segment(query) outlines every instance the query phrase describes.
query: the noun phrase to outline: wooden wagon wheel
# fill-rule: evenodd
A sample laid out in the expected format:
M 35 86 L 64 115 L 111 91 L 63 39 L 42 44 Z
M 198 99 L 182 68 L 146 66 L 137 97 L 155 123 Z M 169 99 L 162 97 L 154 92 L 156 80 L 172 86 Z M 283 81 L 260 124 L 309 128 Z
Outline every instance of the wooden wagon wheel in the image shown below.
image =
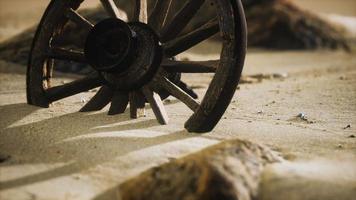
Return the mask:
M 48 108 L 50 103 L 97 87 L 101 87 L 95 96 L 83 107 L 80 111 L 93 111 L 101 109 L 111 102 L 109 114 L 119 114 L 124 112 L 129 103 L 131 118 L 138 118 L 142 113 L 146 100 L 150 104 L 159 123 L 164 124 L 168 123 L 168 117 L 161 99 L 157 91 L 164 90 L 181 101 L 191 109 L 194 113 L 185 124 L 185 128 L 191 132 L 207 132 L 212 130 L 220 119 L 228 106 L 235 92 L 243 68 L 246 49 L 246 25 L 241 0 L 220 0 L 212 1 L 216 4 L 217 10 L 216 17 L 209 20 L 203 25 L 186 33 L 181 33 L 206 0 L 187 0 L 182 8 L 167 21 L 168 11 L 172 0 L 157 0 L 151 12 L 147 12 L 147 0 L 135 0 L 135 10 L 128 23 L 118 18 L 122 15 L 116 6 L 114 0 L 101 0 L 102 5 L 111 17 L 98 22 L 94 25 L 76 11 L 84 0 L 52 0 L 43 16 L 35 36 L 29 60 L 27 78 L 27 103 Z M 199 103 L 169 79 L 168 74 L 173 72 L 182 73 L 215 73 L 206 93 L 201 103 Z M 222 50 L 219 60 L 203 61 L 178 61 L 170 59 L 214 35 L 220 32 L 222 40 Z M 51 86 L 52 72 L 56 66 L 54 60 L 66 60 L 89 64 L 96 72 L 69 83 L 57 86 Z M 83 49 L 76 50 L 59 46 L 56 42 L 56 35 L 59 35 L 69 21 L 88 32 Z

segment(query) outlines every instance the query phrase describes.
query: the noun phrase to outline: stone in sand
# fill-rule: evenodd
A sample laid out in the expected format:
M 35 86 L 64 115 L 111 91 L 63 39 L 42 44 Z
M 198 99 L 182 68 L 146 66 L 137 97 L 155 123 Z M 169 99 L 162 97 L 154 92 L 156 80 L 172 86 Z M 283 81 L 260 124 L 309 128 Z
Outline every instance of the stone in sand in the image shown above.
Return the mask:
M 221 143 L 181 159 L 176 160 L 158 167 L 153 168 L 130 180 L 121 185 L 120 192 L 122 200 L 147 200 L 151 199 L 160 200 L 186 200 L 190 199 L 201 200 L 214 200 L 218 199 L 241 200 L 249 200 L 257 198 L 260 176 L 266 164 L 270 163 L 277 162 L 281 159 L 267 148 L 250 142 L 238 140 L 234 140 Z

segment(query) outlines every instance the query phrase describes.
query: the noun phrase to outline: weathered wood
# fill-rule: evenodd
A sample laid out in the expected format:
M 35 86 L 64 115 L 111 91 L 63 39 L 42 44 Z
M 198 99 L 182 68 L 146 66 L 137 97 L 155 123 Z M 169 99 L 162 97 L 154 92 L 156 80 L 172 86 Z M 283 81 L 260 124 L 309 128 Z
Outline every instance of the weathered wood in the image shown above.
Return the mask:
M 147 100 L 150 104 L 153 111 L 156 117 L 158 122 L 163 125 L 164 125 L 168 124 L 169 120 L 168 116 L 165 109 L 162 101 L 160 96 L 156 93 L 154 92 L 146 86 L 144 87 L 143 87 L 142 91 L 145 96 Z
M 54 60 L 52 59 L 47 59 L 45 65 L 45 70 L 44 75 L 45 73 L 45 79 L 46 85 L 45 83 L 45 88 L 49 88 L 52 87 L 52 80 L 51 82 L 53 75 Z
M 65 14 L 70 20 L 74 22 L 78 25 L 82 27 L 88 31 L 94 26 L 90 21 L 86 19 L 76 11 L 71 8 L 69 8 L 65 13 Z
M 191 73 L 214 73 L 217 69 L 220 62 L 220 60 L 199 61 L 179 61 L 167 60 L 162 63 L 162 67 L 168 72 L 172 72 Z
M 166 56 L 168 57 L 172 57 L 177 55 L 187 50 L 205 40 L 218 33 L 219 32 L 219 28 L 218 19 L 214 18 L 202 26 L 191 32 L 187 33 L 186 34 L 175 39 L 169 42 L 164 44 L 164 51 Z
M 114 18 L 120 18 L 121 14 L 120 15 L 120 11 L 116 5 L 114 0 L 100 0 L 101 3 L 106 11 L 109 15 L 110 16 Z
M 85 112 L 98 111 L 102 109 L 107 105 L 109 104 L 112 99 L 113 95 L 113 93 L 112 89 L 107 86 L 102 86 L 99 90 L 91 99 L 80 111 L 81 112 Z
M 188 156 L 151 169 L 120 185 L 118 198 L 124 200 L 181 200 L 185 199 L 204 200 L 252 200 L 257 199 L 260 177 L 266 165 L 277 162 L 281 160 L 278 156 L 266 147 L 240 140 L 234 140 L 230 141 L 224 142 Z
M 170 22 L 165 24 L 161 31 L 160 32 L 160 37 L 161 41 L 165 42 L 174 39 L 187 25 L 202 5 L 203 4 L 205 0 L 188 0 L 185 4 L 182 9 L 178 11 Z
M 133 21 L 145 23 L 149 22 L 148 21 L 148 16 L 147 0 L 135 0 L 135 7 L 133 17 Z
M 46 95 L 51 102 L 56 101 L 77 94 L 81 93 L 100 86 L 101 84 L 102 86 L 102 80 L 99 76 L 93 75 L 95 76 L 88 76 L 84 78 L 75 81 L 62 85 L 46 89 Z
M 87 61 L 85 57 L 84 52 L 70 49 L 67 49 L 55 47 L 49 47 L 46 53 L 46 55 L 50 58 L 62 60 L 73 61 L 81 63 L 87 63 Z
M 149 17 L 148 23 L 154 30 L 159 31 L 163 26 L 164 25 L 171 7 L 172 3 L 173 0 L 157 0 L 152 12 L 150 16 Z
M 158 87 L 162 87 L 163 88 L 173 96 L 180 100 L 181 101 L 185 104 L 194 112 L 199 108 L 199 103 L 195 100 L 193 98 L 180 88 L 169 80 L 168 78 L 164 77 L 155 82 L 158 84 Z
M 244 11 L 240 1 L 231 1 L 231 4 L 227 4 L 222 1 L 217 1 L 219 12 L 219 18 L 221 26 L 221 35 L 223 39 L 223 46 L 222 48 L 219 66 L 216 71 L 215 75 L 211 82 L 204 98 L 198 108 L 185 124 L 186 129 L 191 132 L 202 132 L 200 133 L 211 131 L 216 125 L 228 107 L 235 92 L 244 66 L 247 44 L 247 31 L 245 18 L 240 16 L 244 16 Z
M 69 19 L 64 15 L 69 8 L 75 10 L 79 7 L 80 1 L 70 1 L 66 2 L 60 1 L 51 1 L 47 9 L 46 10 L 35 35 L 32 45 L 29 45 L 31 49 L 29 56 L 27 75 L 26 83 L 27 87 L 27 102 L 30 104 L 43 107 L 48 107 L 51 102 L 63 98 L 73 95 L 78 92 L 84 91 L 91 88 L 94 84 L 100 85 L 101 81 L 97 75 L 95 80 L 91 80 L 87 85 L 82 85 L 89 79 L 91 79 L 95 77 L 89 77 L 61 86 L 51 87 L 50 82 L 52 75 L 53 66 L 48 64 L 49 59 L 53 62 L 52 58 L 48 59 L 46 52 L 49 48 L 50 44 L 55 40 L 59 34 L 63 33 L 63 26 Z
M 124 113 L 128 105 L 129 101 L 129 95 L 127 92 L 121 91 L 115 91 L 108 114 L 111 115 L 121 114 Z
M 243 65 L 246 45 L 246 29 L 242 7 L 240 1 L 216 1 L 216 6 L 209 1 L 204 6 L 208 8 L 212 8 L 217 15 L 218 24 L 213 20 L 202 25 L 201 29 L 195 29 L 188 28 L 182 34 L 182 38 L 176 38 L 188 24 L 200 9 L 205 0 L 187 0 L 175 15 L 164 10 L 163 22 L 161 43 L 174 40 L 171 44 L 172 52 L 177 53 L 195 45 L 214 34 L 219 29 L 222 37 L 222 51 L 220 61 L 193 62 L 173 63 L 171 70 L 179 70 L 187 72 L 216 72 L 202 103 L 203 107 L 195 100 L 196 96 L 192 93 L 188 94 L 189 88 L 184 84 L 178 85 L 182 82 L 175 84 L 168 79 L 169 73 L 157 69 L 161 61 L 170 59 L 161 54 L 161 48 L 153 46 L 159 42 L 148 43 L 144 37 L 151 34 L 154 39 L 154 34 L 147 30 L 146 34 L 137 34 L 138 44 L 137 49 L 155 49 L 148 51 L 143 51 L 141 55 L 146 55 L 145 59 L 141 58 L 130 57 L 130 62 L 127 66 L 131 73 L 121 73 L 118 77 L 115 71 L 106 71 L 100 72 L 103 79 L 120 89 L 123 84 L 129 90 L 134 89 L 138 91 L 130 91 L 130 114 L 133 119 L 145 115 L 144 106 L 147 99 L 150 103 L 160 123 L 167 123 L 168 119 L 161 101 L 156 94 L 148 94 L 146 99 L 141 91 L 144 86 L 151 81 L 153 88 L 157 91 L 161 90 L 170 93 L 189 107 L 194 113 L 186 124 L 186 128 L 190 131 L 199 132 L 206 132 L 211 130 L 220 119 L 227 107 L 235 91 Z M 83 30 L 79 34 L 75 34 L 78 28 L 74 23 L 65 24 L 67 17 L 63 16 L 68 8 L 77 9 L 78 2 L 72 6 L 70 1 L 53 0 L 47 10 L 36 36 L 32 53 L 28 80 L 37 79 L 28 83 L 33 84 L 37 87 L 27 91 L 32 96 L 41 98 L 28 98 L 32 100 L 36 99 L 36 105 L 48 105 L 47 100 L 52 101 L 58 100 L 90 89 L 94 86 L 98 86 L 102 84 L 98 79 L 90 81 L 86 78 L 61 86 L 54 87 L 47 90 L 43 86 L 43 78 L 47 76 L 43 64 L 48 56 L 44 51 L 51 42 L 53 47 L 63 47 L 67 49 L 52 49 L 49 54 L 52 58 L 75 61 L 82 61 L 85 56 L 80 52 L 75 52 L 69 49 L 82 49 L 85 44 L 85 37 L 80 37 Z M 136 0 L 134 16 L 134 21 L 140 21 L 147 24 L 148 0 Z M 119 15 L 115 10 L 114 1 L 107 0 L 101 2 L 110 15 Z M 122 112 L 124 106 L 119 106 L 123 101 L 113 101 L 110 113 Z M 148 70 L 148 75 L 142 80 L 130 75 L 140 73 L 144 70 Z M 130 27 L 137 33 L 145 30 L 136 24 Z M 56 31 L 60 33 L 60 37 L 53 42 L 53 35 Z M 72 12 L 74 19 L 81 20 L 80 16 Z M 155 56 L 154 63 L 150 65 L 153 60 L 149 56 Z M 84 15 L 85 19 L 97 22 Z M 206 19 L 213 19 L 216 15 L 210 16 Z
M 146 116 L 145 109 L 145 98 L 141 91 L 135 91 L 134 92 L 130 92 L 129 96 L 130 106 L 130 117 L 134 119 L 138 119 L 137 118 Z
M 258 47 L 264 47 L 276 49 L 307 49 L 326 48 L 335 49 L 340 48 L 349 49 L 352 44 L 343 33 L 342 28 L 329 23 L 323 18 L 297 6 L 293 2 L 282 0 L 265 1 L 255 0 L 246 0 L 245 3 L 246 16 L 249 23 L 248 29 L 249 37 L 249 46 Z M 36 28 L 32 27 L 0 44 L 0 58 L 12 62 L 23 64 L 27 64 L 29 52 Z M 94 22 L 99 18 L 105 17 L 101 9 L 95 8 L 96 9 L 83 10 L 79 12 L 82 16 L 90 21 Z M 85 34 L 75 29 L 66 31 L 69 33 L 74 32 L 77 34 L 70 34 L 67 38 L 68 41 L 72 41 L 78 43 L 77 38 L 83 38 Z M 193 20 L 191 24 L 193 30 L 200 27 L 196 21 L 205 16 L 196 16 Z M 129 0 L 119 0 L 120 3 L 126 6 L 130 5 Z M 204 10 L 204 13 L 212 12 L 212 10 Z M 61 67 L 57 67 L 56 70 L 61 70 Z M 161 0 L 167 3 L 168 0 Z M 283 30 L 286 32 L 281 32 Z

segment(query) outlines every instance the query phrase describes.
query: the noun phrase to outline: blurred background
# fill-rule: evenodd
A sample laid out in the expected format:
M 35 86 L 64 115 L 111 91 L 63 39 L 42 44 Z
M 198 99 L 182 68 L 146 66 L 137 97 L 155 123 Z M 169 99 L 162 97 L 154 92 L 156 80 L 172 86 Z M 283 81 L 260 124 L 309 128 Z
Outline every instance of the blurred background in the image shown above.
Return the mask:
M 249 32 L 249 47 L 242 77 L 235 96 L 216 130 L 209 135 L 193 136 L 182 131 L 184 122 L 191 114 L 188 108 L 174 99 L 168 99 L 166 109 L 173 119 L 169 126 L 158 126 L 149 108 L 148 117 L 137 121 L 128 119 L 128 115 L 106 116 L 107 110 L 91 114 L 77 113 L 98 90 L 91 90 L 57 102 L 48 110 L 26 105 L 26 66 L 35 28 L 50 0 L 0 0 L 0 114 L 0 148 L 0 154 L 9 155 L 0 166 L 0 199 L 86 199 L 102 199 L 112 191 L 116 192 L 117 184 L 121 183 L 142 170 L 196 151 L 201 148 L 226 139 L 242 139 L 265 144 L 280 153 L 291 162 L 286 169 L 277 168 L 264 183 L 266 190 L 261 190 L 268 199 L 276 200 L 276 194 L 281 194 L 279 199 L 289 199 L 310 193 L 313 199 L 355 199 L 356 156 L 355 152 L 356 114 L 356 0 L 244 0 Z M 218 37 L 213 38 L 176 57 L 178 61 L 218 59 L 221 47 Z M 54 76 L 54 85 L 68 83 L 78 78 L 78 74 L 86 74 L 91 67 L 57 61 Z M 182 74 L 182 80 L 203 98 L 213 74 Z M 92 11 L 80 11 L 82 15 L 95 22 L 95 17 L 103 12 L 98 6 L 99 0 L 86 0 L 82 8 Z M 74 41 L 78 38 L 85 38 L 69 26 L 69 34 L 63 34 Z M 210 10 L 202 9 L 195 20 L 202 18 Z M 116 0 L 126 5 L 129 0 Z M 174 0 L 181 4 L 184 0 Z M 336 195 L 329 198 L 324 197 L 328 195 Z M 2 191 L 1 184 L 6 188 Z M 57 71 L 77 74 L 61 73 Z
M 45 9 L 49 2 L 49 0 L 0 0 L 0 42 L 10 37 L 15 34 L 20 32 L 36 24 L 40 19 Z M 322 15 L 327 15 L 333 20 L 343 20 L 346 24 L 346 21 L 351 21 L 346 18 L 341 19 L 337 16 L 356 16 L 356 0 L 291 0 L 296 4 L 301 7 Z M 86 3 L 85 7 L 93 7 L 97 6 L 98 2 L 97 0 L 85 0 Z
M 245 10 L 248 27 L 248 38 L 249 52 L 261 49 L 268 50 L 315 50 L 320 49 L 352 51 L 356 48 L 356 0 L 350 0 L 269 0 L 242 0 Z M 0 0 L 0 59 L 26 65 L 30 46 L 36 26 L 50 0 Z M 175 58 L 183 60 L 203 60 L 216 59 L 220 56 L 221 44 L 217 35 L 182 53 Z M 182 32 L 189 32 L 203 25 L 215 16 L 216 12 L 213 0 L 207 0 L 188 25 Z M 86 0 L 80 5 L 81 14 L 94 23 L 104 18 L 108 17 L 100 5 L 99 0 Z M 79 47 L 81 46 L 80 42 L 85 36 L 77 30 L 68 28 L 65 43 Z M 77 64 L 64 64 L 56 69 L 63 72 L 80 73 L 88 73 L 89 69 Z M 117 5 L 129 15 L 134 4 L 128 0 L 117 0 Z M 185 1 L 173 1 L 167 20 L 182 6 Z M 149 0 L 149 13 L 155 1 Z M 73 45 L 73 40 L 79 43 Z

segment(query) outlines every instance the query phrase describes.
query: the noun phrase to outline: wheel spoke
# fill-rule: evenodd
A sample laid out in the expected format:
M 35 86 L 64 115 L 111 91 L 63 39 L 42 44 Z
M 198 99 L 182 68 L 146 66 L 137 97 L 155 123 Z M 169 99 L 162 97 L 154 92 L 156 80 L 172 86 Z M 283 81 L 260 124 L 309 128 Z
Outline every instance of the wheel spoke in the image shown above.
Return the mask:
M 81 63 L 86 63 L 86 59 L 84 53 L 85 52 L 73 50 L 71 49 L 67 49 L 55 47 L 51 47 L 47 49 L 46 55 L 50 58 L 62 60 L 73 61 Z
M 113 92 L 110 88 L 106 86 L 102 86 L 100 89 L 91 99 L 80 111 L 80 112 L 84 112 L 97 111 L 103 109 L 111 100 L 113 96 Z
M 181 101 L 189 107 L 192 111 L 196 111 L 199 107 L 199 103 L 193 99 L 193 98 L 180 88 L 169 80 L 168 78 L 164 77 L 158 81 L 159 87 L 162 87 L 173 96 L 180 100 Z
M 179 81 L 175 84 L 184 91 L 190 96 L 194 99 L 198 99 L 198 94 L 195 93 L 193 89 L 189 87 L 186 83 L 180 80 L 181 81 Z
M 147 0 L 135 0 L 134 12 L 133 17 L 133 21 L 138 22 L 147 23 L 148 19 L 148 16 L 147 11 L 148 13 L 147 6 Z
M 198 61 L 177 61 L 167 60 L 162 63 L 162 66 L 166 71 L 171 72 L 190 73 L 214 73 L 216 70 L 221 60 Z
M 204 25 L 199 28 L 180 37 L 167 43 L 164 45 L 164 49 L 166 57 L 172 57 L 187 50 L 205 40 L 219 32 L 219 24 L 217 18 L 213 18 L 215 19 L 211 20 Z
M 46 94 L 49 100 L 53 102 L 79 93 L 84 92 L 99 86 L 102 85 L 102 79 L 98 76 L 100 75 L 93 75 L 68 83 L 63 85 L 50 88 L 46 90 Z
M 142 90 L 147 100 L 150 104 L 153 111 L 159 123 L 164 125 L 168 124 L 169 119 L 167 114 L 160 96 L 156 93 L 155 93 L 146 86 Z
M 137 92 L 132 92 L 129 94 L 130 104 L 130 117 L 134 119 L 136 119 L 140 117 L 144 117 L 145 115 L 145 99 L 144 95 L 140 92 L 136 91 Z
M 116 5 L 114 1 L 115 0 L 100 0 L 102 5 L 106 11 L 109 15 L 110 16 L 114 18 L 120 18 L 120 11 Z
M 170 23 L 166 23 L 162 29 L 160 33 L 161 39 L 161 41 L 165 42 L 170 40 L 174 38 L 183 30 L 193 17 L 202 5 L 203 4 L 205 0 L 188 0 L 181 10 L 180 9 L 176 15 L 175 15 Z
M 86 19 L 73 9 L 71 8 L 70 8 L 66 11 L 65 16 L 67 17 L 72 21 L 76 23 L 78 25 L 89 31 L 94 26 L 91 22 Z
M 167 18 L 172 2 L 172 0 L 157 0 L 155 5 L 150 16 L 149 17 L 148 22 L 154 30 L 160 30 L 164 24 Z
M 54 60 L 52 59 L 47 59 L 46 63 L 45 64 L 45 70 L 44 75 L 45 75 L 44 77 L 46 81 L 46 88 L 50 88 L 51 86 L 51 80 L 53 76 L 53 72 Z
M 120 91 L 115 91 L 114 95 L 112 99 L 111 106 L 108 114 L 111 115 L 121 114 L 124 113 L 128 105 L 129 101 L 129 97 L 128 93 Z

